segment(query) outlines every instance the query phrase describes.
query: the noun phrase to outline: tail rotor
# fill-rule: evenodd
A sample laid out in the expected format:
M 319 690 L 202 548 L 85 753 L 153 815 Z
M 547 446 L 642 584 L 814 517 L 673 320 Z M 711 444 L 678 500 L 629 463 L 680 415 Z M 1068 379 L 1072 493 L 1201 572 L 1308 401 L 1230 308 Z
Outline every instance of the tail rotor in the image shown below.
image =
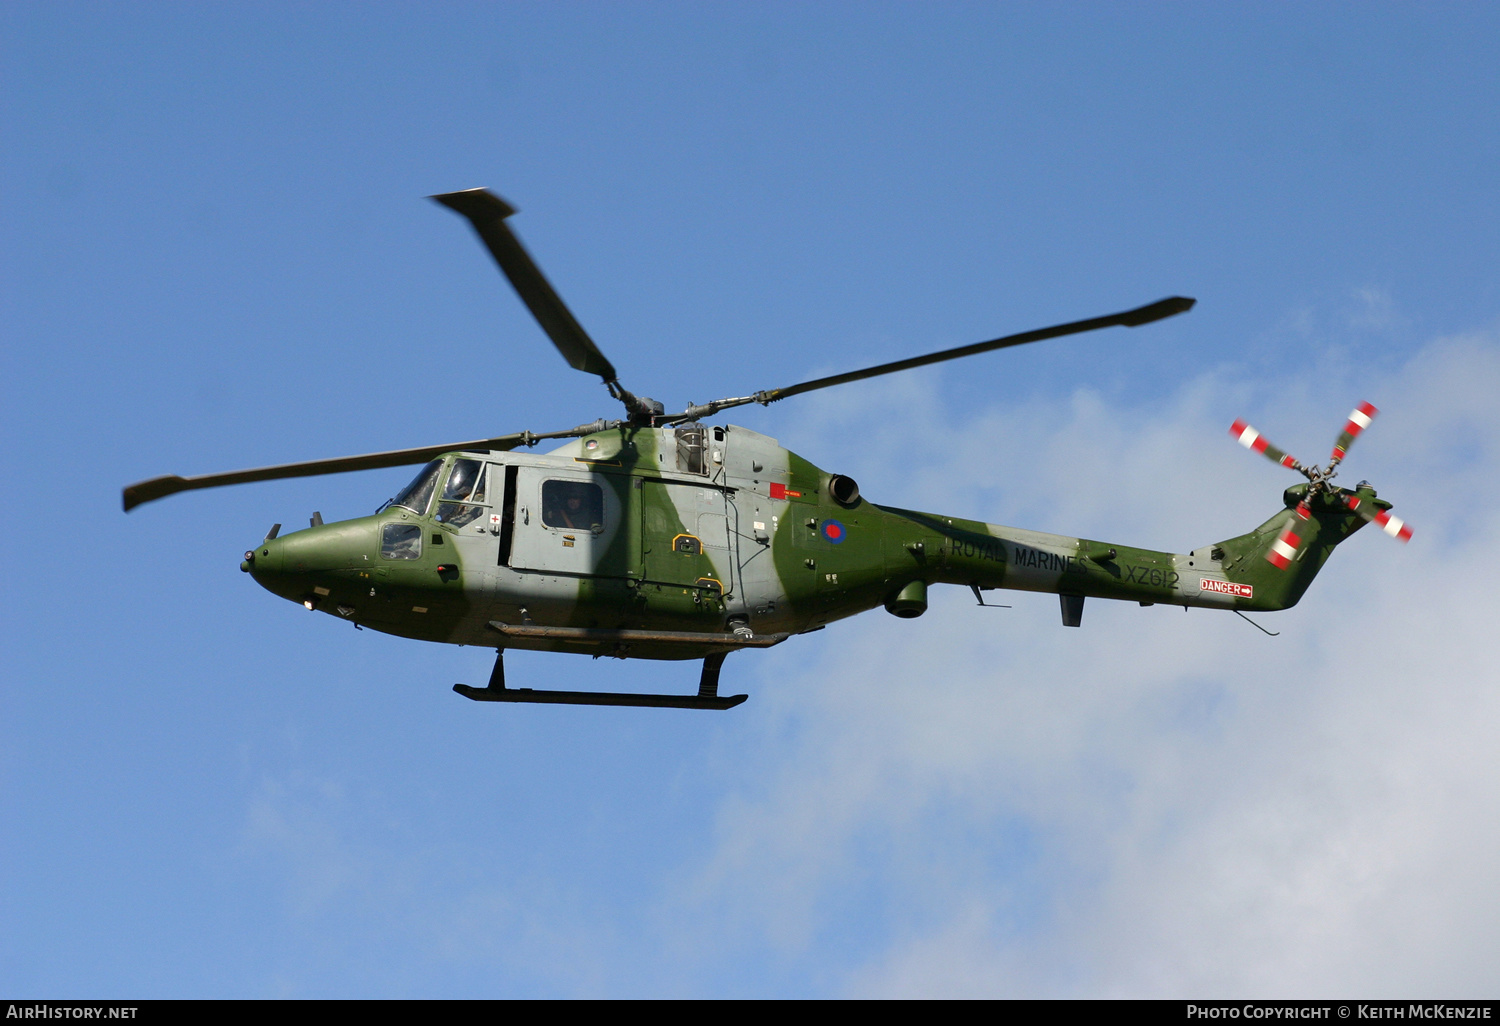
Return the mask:
M 1298 503 L 1294 510 L 1295 515 L 1272 544 L 1266 555 L 1266 559 L 1278 569 L 1285 570 L 1295 558 L 1302 541 L 1298 528 L 1311 517 L 1310 508 L 1305 501 Z
M 1361 402 L 1350 415 L 1343 430 L 1335 441 L 1331 456 L 1330 469 L 1342 461 L 1353 442 L 1370 424 L 1378 411 L 1370 402 Z
M 1236 420 L 1230 429 L 1230 434 L 1243 446 L 1252 451 L 1260 453 L 1279 465 L 1296 470 L 1304 469 L 1296 459 L 1283 451 L 1269 444 L 1268 440 L 1255 429 L 1242 420 Z
M 1242 420 L 1235 420 L 1229 433 L 1243 446 L 1266 457 L 1281 466 L 1300 472 L 1310 481 L 1305 492 L 1294 508 L 1294 515 L 1266 553 L 1266 559 L 1279 569 L 1284 570 L 1295 560 L 1303 540 L 1301 530 L 1311 518 L 1312 506 L 1321 497 L 1341 505 L 1400 541 L 1408 542 L 1413 532 L 1404 521 L 1389 514 L 1390 503 L 1376 498 L 1374 490 L 1364 481 L 1352 491 L 1334 486 L 1332 482 L 1355 439 L 1369 426 L 1378 411 L 1372 404 L 1363 401 L 1351 413 L 1334 444 L 1330 461 L 1326 467 L 1307 466 L 1273 445 L 1255 429 Z
M 1412 535 L 1412 529 L 1401 518 L 1390 515 L 1387 511 L 1364 499 L 1357 494 L 1346 494 L 1344 498 L 1345 504 L 1353 511 L 1367 521 L 1374 524 L 1387 534 L 1403 542 L 1409 542 Z

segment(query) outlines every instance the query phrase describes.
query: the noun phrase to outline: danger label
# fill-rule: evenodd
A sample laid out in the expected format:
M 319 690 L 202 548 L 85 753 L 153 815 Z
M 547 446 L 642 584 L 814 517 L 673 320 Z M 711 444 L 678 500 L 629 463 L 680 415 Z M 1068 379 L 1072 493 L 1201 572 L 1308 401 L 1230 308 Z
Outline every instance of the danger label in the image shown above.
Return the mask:
M 1233 583 L 1209 578 L 1201 578 L 1201 591 L 1224 594 L 1238 597 L 1253 598 L 1253 585 Z

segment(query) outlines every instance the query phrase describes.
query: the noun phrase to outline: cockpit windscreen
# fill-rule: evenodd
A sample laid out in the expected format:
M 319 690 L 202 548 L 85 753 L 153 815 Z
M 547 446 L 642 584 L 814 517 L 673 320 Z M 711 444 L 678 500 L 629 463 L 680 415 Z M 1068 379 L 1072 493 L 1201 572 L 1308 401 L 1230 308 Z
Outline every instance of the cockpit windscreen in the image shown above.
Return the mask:
M 391 505 L 404 507 L 420 515 L 425 513 L 431 499 L 438 475 L 443 465 L 443 461 L 439 459 L 430 462 L 424 467 L 408 486 L 391 501 Z

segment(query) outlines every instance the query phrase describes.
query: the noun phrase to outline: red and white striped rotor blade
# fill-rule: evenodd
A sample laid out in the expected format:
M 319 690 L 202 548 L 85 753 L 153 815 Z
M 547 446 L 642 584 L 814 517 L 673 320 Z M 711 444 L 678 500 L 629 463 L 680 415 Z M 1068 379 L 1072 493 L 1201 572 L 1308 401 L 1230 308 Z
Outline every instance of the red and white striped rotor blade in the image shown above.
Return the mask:
M 1295 559 L 1302 540 L 1298 532 L 1299 526 L 1310 518 L 1310 510 L 1304 502 L 1295 507 L 1293 516 L 1266 553 L 1266 559 L 1278 569 L 1285 570 Z
M 1370 402 L 1361 402 L 1350 415 L 1332 450 L 1332 461 L 1338 462 L 1345 458 L 1348 449 L 1356 438 L 1368 427 L 1378 411 Z
M 1253 451 L 1263 454 L 1274 462 L 1289 468 L 1297 469 L 1297 462 L 1292 456 L 1273 446 L 1252 427 L 1241 420 L 1236 420 L 1230 429 L 1230 434 L 1243 446 Z
M 1374 524 L 1386 533 L 1404 543 L 1408 542 L 1412 536 L 1412 529 L 1400 518 L 1393 516 L 1373 503 L 1362 499 L 1356 495 L 1346 495 L 1343 500 L 1349 508 L 1367 521 Z

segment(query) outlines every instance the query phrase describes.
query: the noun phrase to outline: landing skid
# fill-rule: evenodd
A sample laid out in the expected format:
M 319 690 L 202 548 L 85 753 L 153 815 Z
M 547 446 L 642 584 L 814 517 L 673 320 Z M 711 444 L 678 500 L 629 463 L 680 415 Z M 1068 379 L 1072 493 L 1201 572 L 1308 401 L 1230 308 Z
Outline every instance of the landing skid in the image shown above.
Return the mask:
M 723 710 L 735 707 L 748 699 L 747 695 L 719 696 L 717 690 L 720 671 L 728 651 L 717 652 L 705 658 L 698 694 L 694 696 L 650 694 L 536 690 L 527 688 L 509 689 L 504 684 L 503 649 L 498 652 L 488 687 L 478 688 L 463 684 L 454 684 L 453 691 L 474 701 L 550 704 L 653 707 Z

